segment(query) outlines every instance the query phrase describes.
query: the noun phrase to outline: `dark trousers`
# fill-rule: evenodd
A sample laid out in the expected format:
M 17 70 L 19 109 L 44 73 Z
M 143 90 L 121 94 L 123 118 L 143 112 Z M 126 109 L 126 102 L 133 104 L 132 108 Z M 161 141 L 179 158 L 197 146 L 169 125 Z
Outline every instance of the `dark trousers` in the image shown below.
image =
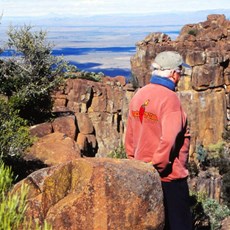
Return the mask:
M 189 191 L 187 181 L 186 179 L 180 179 L 182 180 L 177 180 L 169 182 L 162 182 L 162 186 L 164 198 L 165 214 L 165 230 L 191 230 L 192 228 L 192 219 L 190 209 L 189 195 Z

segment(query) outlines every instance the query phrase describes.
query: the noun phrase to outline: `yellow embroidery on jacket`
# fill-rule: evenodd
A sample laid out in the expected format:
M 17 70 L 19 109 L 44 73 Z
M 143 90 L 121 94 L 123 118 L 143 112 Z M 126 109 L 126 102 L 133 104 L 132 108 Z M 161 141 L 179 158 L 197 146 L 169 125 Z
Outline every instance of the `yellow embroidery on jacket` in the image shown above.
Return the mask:
M 156 121 L 158 121 L 158 118 L 156 114 L 145 111 L 143 116 L 145 116 L 143 117 L 149 120 Z M 132 111 L 132 116 L 136 118 L 140 117 L 139 116 L 139 111 L 135 110 L 137 111 Z

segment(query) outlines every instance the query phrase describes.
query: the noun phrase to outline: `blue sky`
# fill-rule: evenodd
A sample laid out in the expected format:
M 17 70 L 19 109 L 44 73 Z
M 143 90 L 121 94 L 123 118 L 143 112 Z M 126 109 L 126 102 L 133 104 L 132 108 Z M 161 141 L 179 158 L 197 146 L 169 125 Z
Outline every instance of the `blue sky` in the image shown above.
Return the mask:
M 230 0 L 210 0 L 206 1 L 202 0 L 155 0 L 91 0 L 0 0 L 0 13 L 6 16 L 43 16 L 51 14 L 66 15 L 79 15 L 118 14 L 116 13 L 125 14 L 138 14 L 170 12 L 175 12 L 177 13 L 187 11 L 212 10 L 213 9 L 230 9 Z

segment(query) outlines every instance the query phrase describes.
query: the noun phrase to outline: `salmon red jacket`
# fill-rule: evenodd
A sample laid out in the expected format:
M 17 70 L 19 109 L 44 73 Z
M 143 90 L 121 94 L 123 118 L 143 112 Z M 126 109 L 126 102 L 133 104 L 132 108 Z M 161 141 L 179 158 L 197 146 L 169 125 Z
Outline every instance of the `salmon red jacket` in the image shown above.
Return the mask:
M 184 178 L 188 176 L 188 171 L 187 167 L 189 152 L 190 135 L 187 131 L 187 122 L 186 115 L 183 110 L 179 98 L 172 88 L 168 87 L 167 84 L 158 84 L 158 78 L 160 83 L 162 78 L 154 75 L 154 83 L 151 83 L 138 90 L 130 102 L 125 141 L 126 152 L 129 159 L 133 158 L 139 160 L 146 162 L 152 162 L 154 166 L 159 172 L 162 181 L 169 181 Z M 165 79 L 166 80 L 170 81 L 169 79 Z

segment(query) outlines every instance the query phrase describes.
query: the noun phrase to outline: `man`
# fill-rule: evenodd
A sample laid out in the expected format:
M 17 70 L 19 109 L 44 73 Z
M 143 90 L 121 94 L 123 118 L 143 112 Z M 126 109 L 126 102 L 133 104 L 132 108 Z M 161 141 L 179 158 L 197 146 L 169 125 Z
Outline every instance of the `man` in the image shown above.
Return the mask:
M 190 135 L 188 131 L 186 115 L 183 110 L 180 102 L 175 92 L 175 88 L 181 76 L 182 66 L 186 65 L 179 53 L 172 51 L 165 51 L 158 54 L 155 59 L 153 65 L 153 75 L 149 84 L 138 90 L 130 102 L 125 141 L 126 152 L 129 159 L 137 159 L 152 164 L 159 174 L 161 179 L 164 198 L 165 212 L 166 220 L 165 229 L 176 230 L 188 230 L 192 229 L 192 224 L 189 203 L 189 193 L 187 181 L 188 174 L 187 165 L 189 150 Z

